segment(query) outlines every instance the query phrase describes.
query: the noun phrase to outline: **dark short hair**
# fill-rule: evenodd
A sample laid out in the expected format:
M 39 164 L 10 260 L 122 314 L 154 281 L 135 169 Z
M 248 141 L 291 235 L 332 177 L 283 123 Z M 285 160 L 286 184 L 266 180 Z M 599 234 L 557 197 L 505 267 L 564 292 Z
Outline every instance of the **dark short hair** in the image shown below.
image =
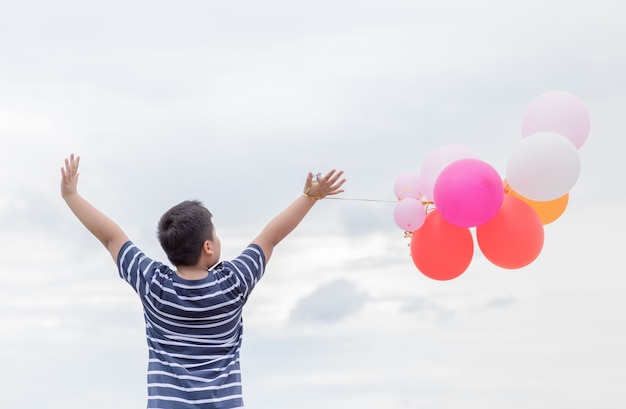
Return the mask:
M 212 221 L 212 215 L 209 211 L 200 201 L 194 200 L 187 200 L 176 205 L 163 214 L 158 224 L 158 230 L 157 235 L 163 249 L 171 263 L 175 266 L 192 266 L 196 264 L 200 258 L 203 244 L 207 240 L 213 240 L 213 233 L 214 227 Z

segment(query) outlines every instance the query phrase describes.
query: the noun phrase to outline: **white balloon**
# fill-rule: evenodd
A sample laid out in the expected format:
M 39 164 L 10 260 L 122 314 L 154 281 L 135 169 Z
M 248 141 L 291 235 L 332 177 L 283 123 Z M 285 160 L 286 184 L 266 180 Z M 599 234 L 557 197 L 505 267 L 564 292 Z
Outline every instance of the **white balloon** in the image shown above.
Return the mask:
M 518 194 L 529 199 L 537 201 L 548 201 L 556 199 L 568 193 L 575 184 L 580 174 L 581 161 L 577 148 L 566 136 L 553 132 L 537 132 L 526 137 L 517 145 L 508 160 L 506 171 L 506 178 L 508 183 Z

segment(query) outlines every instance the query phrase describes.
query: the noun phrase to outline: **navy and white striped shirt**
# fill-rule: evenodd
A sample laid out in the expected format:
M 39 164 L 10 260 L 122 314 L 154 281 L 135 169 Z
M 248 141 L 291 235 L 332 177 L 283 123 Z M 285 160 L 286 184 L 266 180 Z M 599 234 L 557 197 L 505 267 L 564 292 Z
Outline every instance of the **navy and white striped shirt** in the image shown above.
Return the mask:
M 239 355 L 242 338 L 242 309 L 252 289 L 264 273 L 265 258 L 260 246 L 251 244 L 234 260 L 219 263 L 205 279 L 189 281 L 181 278 L 168 266 L 146 257 L 142 251 L 129 241 L 123 245 L 118 255 L 118 269 L 121 277 L 130 284 L 139 296 L 143 304 L 149 359 L 147 380 L 149 409 L 207 409 L 221 408 L 226 409 L 243 408 L 242 390 Z

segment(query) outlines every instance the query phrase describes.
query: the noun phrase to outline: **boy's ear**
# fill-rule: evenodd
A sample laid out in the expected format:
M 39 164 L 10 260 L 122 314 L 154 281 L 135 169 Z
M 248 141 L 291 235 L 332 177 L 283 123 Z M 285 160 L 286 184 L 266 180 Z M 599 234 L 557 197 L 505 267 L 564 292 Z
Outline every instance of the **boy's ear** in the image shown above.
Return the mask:
M 210 255 L 214 254 L 213 245 L 212 241 L 206 240 L 205 241 L 203 244 L 203 252 L 208 255 Z

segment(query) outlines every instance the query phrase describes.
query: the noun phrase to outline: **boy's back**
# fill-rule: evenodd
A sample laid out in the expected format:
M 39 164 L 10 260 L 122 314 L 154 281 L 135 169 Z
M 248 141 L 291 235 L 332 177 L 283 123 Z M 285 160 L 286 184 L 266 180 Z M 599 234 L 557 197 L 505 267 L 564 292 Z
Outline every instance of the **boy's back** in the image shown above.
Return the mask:
M 133 287 L 140 297 L 143 305 L 149 354 L 148 375 L 148 408 L 174 407 L 179 408 L 243 408 L 239 354 L 242 338 L 242 308 L 251 290 L 263 275 L 265 260 L 261 248 L 251 244 L 241 255 L 231 262 L 222 262 L 209 272 L 207 278 L 196 280 L 187 280 L 180 277 L 170 268 L 145 256 L 130 240 L 119 251 L 118 267 L 121 277 Z

